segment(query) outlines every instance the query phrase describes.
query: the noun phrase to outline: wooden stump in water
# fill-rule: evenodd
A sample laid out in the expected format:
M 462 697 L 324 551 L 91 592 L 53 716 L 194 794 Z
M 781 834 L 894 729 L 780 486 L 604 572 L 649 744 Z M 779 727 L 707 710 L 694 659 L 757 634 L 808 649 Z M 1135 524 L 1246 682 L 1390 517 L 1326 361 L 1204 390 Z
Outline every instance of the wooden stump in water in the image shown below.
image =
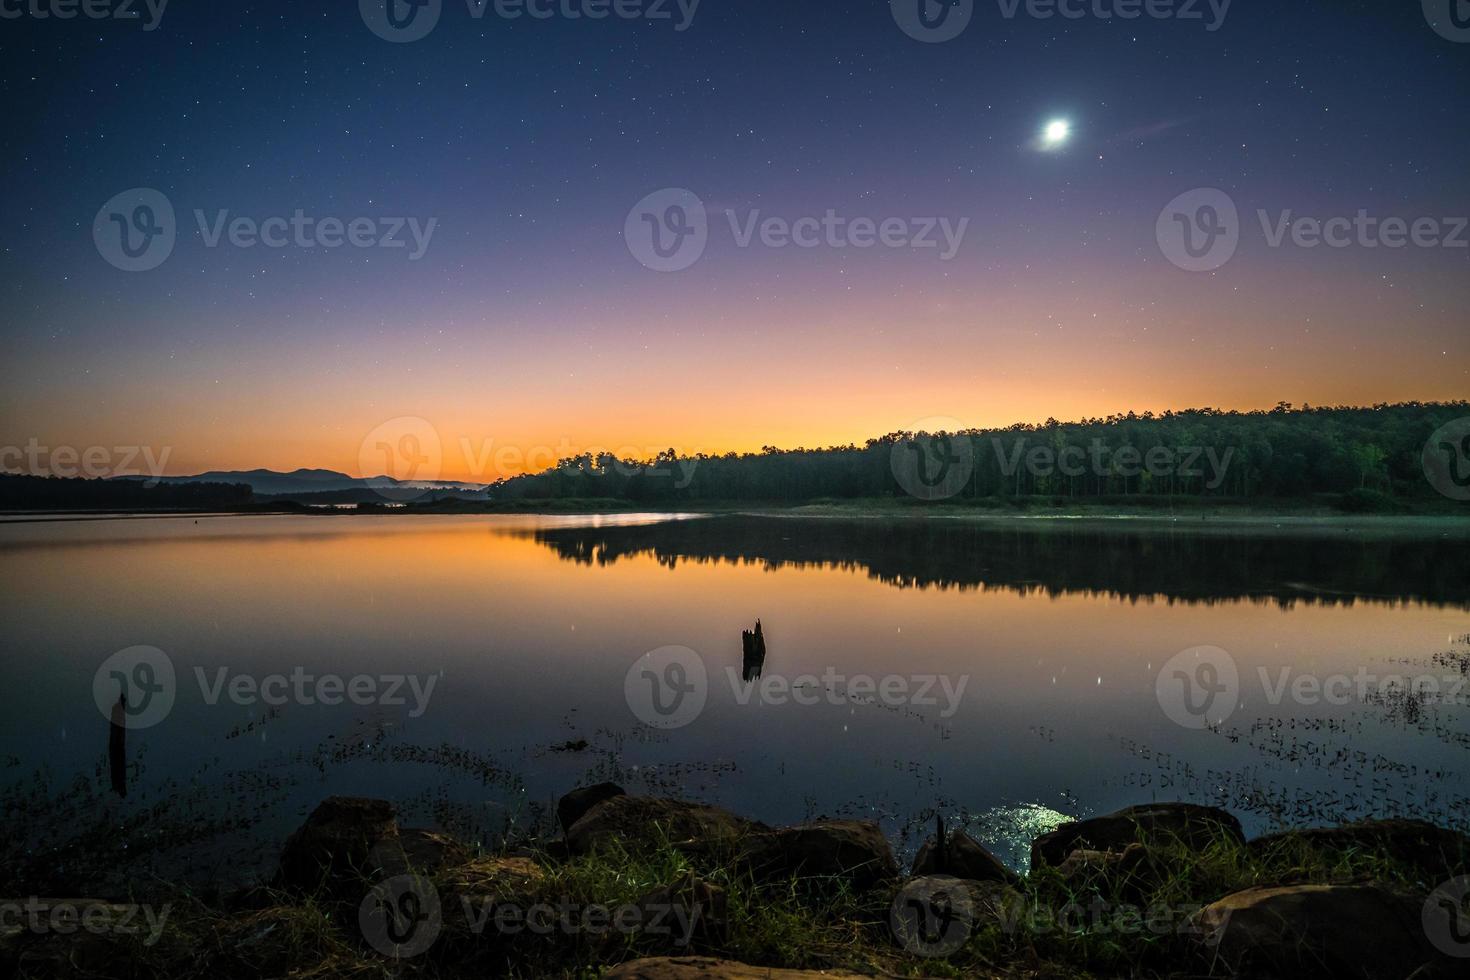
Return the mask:
M 743 663 L 742 678 L 747 682 L 760 677 L 766 656 L 766 648 L 761 622 L 758 618 L 754 631 L 742 630 Z
M 108 755 L 112 790 L 121 797 L 126 797 L 126 695 L 125 692 L 111 710 Z

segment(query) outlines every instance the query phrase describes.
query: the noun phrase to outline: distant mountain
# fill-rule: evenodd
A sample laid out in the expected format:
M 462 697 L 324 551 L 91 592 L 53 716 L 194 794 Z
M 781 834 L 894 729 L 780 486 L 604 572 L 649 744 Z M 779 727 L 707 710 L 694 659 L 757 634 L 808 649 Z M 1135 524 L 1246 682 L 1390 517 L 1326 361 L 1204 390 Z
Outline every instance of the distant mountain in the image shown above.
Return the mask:
M 160 478 L 159 482 L 173 484 L 211 483 L 249 485 L 255 493 L 265 495 L 300 494 L 381 488 L 480 491 L 483 485 L 446 481 L 401 481 L 389 477 L 355 478 L 337 471 L 302 468 L 287 473 L 263 469 L 240 471 L 212 471 L 190 476 L 167 476 Z

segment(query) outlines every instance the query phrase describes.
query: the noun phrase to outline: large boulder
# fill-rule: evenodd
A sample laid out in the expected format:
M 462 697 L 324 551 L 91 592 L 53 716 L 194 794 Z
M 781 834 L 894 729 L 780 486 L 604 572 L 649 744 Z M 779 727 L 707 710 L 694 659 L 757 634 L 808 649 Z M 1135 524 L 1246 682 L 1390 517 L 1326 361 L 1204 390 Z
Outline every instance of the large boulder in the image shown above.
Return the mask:
M 561 797 L 557 804 L 557 816 L 564 834 L 583 816 L 598 804 L 614 797 L 626 795 L 626 791 L 615 783 L 603 782 L 592 786 L 576 788 Z
M 768 830 L 765 825 L 738 817 L 720 808 L 680 800 L 619 795 L 596 804 L 567 829 L 566 838 L 570 852 L 575 855 L 588 854 L 602 846 L 615 843 L 633 850 L 645 850 L 667 842 L 693 853 L 732 846 L 747 834 Z
M 276 884 L 281 887 L 310 891 L 348 881 L 359 880 L 373 873 L 374 849 L 384 842 L 396 840 L 399 833 L 393 806 L 385 800 L 347 797 L 331 797 L 321 803 L 287 841 L 280 857 Z
M 1414 870 L 1430 880 L 1439 880 L 1470 871 L 1470 837 L 1421 821 L 1401 819 L 1369 820 L 1338 827 L 1306 829 L 1264 836 L 1250 841 L 1247 846 L 1254 856 L 1265 859 L 1280 853 L 1292 853 L 1299 847 L 1337 858 L 1362 853 L 1388 858 Z
M 748 966 L 737 962 L 706 957 L 660 957 L 636 960 L 617 966 L 603 975 L 606 980 L 806 980 L 810 978 L 824 978 L 828 980 L 870 980 L 858 974 L 841 971 L 808 971 Z
M 1126 808 L 1113 814 L 1064 824 L 1054 831 L 1036 838 L 1032 845 L 1032 869 L 1061 865 L 1074 850 L 1123 851 L 1132 843 L 1156 844 L 1181 843 L 1191 848 L 1202 849 L 1222 839 L 1244 844 L 1244 836 L 1240 822 L 1226 811 L 1211 807 L 1182 803 L 1156 803 Z
M 749 870 L 756 880 L 764 882 L 792 877 L 842 879 L 861 889 L 898 878 L 898 867 L 887 840 L 877 825 L 869 822 L 842 820 L 820 822 L 751 835 L 742 843 L 738 856 L 739 865 Z
M 1268 980 L 1400 980 L 1413 975 L 1418 980 L 1453 976 L 1450 960 L 1432 946 L 1422 922 L 1425 903 L 1369 884 L 1306 885 L 1254 887 L 1228 896 L 1200 910 L 1194 921 L 1205 953 L 1235 975 Z
M 961 829 L 949 834 L 942 855 L 937 845 L 937 838 L 931 836 L 921 846 L 912 865 L 911 875 L 915 877 L 946 875 L 961 879 L 1010 883 L 1017 881 L 1017 876 L 989 851 Z

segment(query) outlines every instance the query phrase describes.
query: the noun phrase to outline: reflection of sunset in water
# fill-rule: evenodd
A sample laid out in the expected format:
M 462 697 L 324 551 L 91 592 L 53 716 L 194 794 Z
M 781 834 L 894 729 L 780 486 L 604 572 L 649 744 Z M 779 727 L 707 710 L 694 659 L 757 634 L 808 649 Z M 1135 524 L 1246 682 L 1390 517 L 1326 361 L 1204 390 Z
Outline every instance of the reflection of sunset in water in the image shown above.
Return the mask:
M 572 518 L 351 516 L 73 522 L 0 526 L 6 658 L 25 697 L 12 707 L 0 747 L 31 765 L 44 758 L 59 772 L 91 768 L 99 745 L 90 674 L 109 653 L 137 643 L 159 647 L 175 661 L 182 688 L 168 721 L 133 739 L 147 764 L 138 792 L 166 793 L 164 779 L 215 779 L 259 766 L 285 782 L 260 820 L 270 832 L 291 824 L 296 803 L 336 791 L 446 799 L 484 824 L 533 817 L 532 808 L 591 772 L 722 802 L 776 823 L 823 812 L 876 816 L 895 834 L 936 801 L 977 816 L 1036 805 L 1066 813 L 1101 811 L 1152 797 L 1224 802 L 1253 824 L 1323 822 L 1375 809 L 1453 820 L 1464 809 L 1464 706 L 1431 705 L 1409 720 L 1389 704 L 1271 704 L 1281 676 L 1450 672 L 1454 662 L 1431 662 L 1470 629 L 1462 607 L 1407 601 L 1231 599 L 1203 603 L 1028 586 L 898 587 L 933 571 L 913 568 L 900 538 L 883 554 L 854 536 L 801 564 L 773 562 L 741 535 L 719 561 L 631 546 L 670 532 L 641 518 Z M 261 706 L 206 702 L 196 677 L 290 672 L 433 675 L 438 681 L 422 718 L 386 707 L 285 707 L 267 719 Z M 762 703 L 740 688 L 741 632 L 761 618 L 769 647 L 765 678 L 943 677 L 963 693 L 952 718 L 935 705 L 888 705 L 844 694 L 809 705 Z M 1155 697 L 1157 672 L 1177 652 L 1203 644 L 1226 649 L 1240 670 L 1240 701 L 1222 731 L 1187 731 L 1169 722 Z M 643 653 L 672 644 L 697 650 L 708 670 L 708 704 L 694 723 L 669 733 L 642 728 L 624 700 L 624 675 Z M 450 747 L 501 766 L 518 781 L 496 783 L 399 747 Z M 353 738 L 397 755 L 311 767 L 312 752 Z M 843 540 L 787 519 L 772 541 Z M 982 535 L 974 561 L 1017 569 L 1015 548 L 989 553 Z M 549 751 L 571 738 L 590 742 L 582 752 Z M 628 546 L 612 557 L 604 532 Z M 225 737 L 256 721 L 248 737 Z M 1293 550 L 1326 547 L 1303 539 Z

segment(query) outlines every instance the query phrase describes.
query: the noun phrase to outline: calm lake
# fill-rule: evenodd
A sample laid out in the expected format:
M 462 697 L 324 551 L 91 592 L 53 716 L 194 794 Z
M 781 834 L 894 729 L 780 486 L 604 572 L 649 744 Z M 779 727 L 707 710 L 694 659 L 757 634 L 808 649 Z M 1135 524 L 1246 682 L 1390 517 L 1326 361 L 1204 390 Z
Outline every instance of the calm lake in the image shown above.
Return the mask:
M 35 856 L 105 848 L 121 863 L 218 877 L 268 868 L 282 839 L 325 795 L 371 795 L 395 800 L 405 825 L 440 826 L 481 841 L 545 831 L 557 796 L 580 783 L 612 779 L 630 790 L 708 800 L 774 825 L 825 815 L 875 818 L 908 853 L 940 810 L 1021 866 L 1030 835 L 1058 820 L 1160 798 L 1215 803 L 1235 811 L 1251 830 L 1407 814 L 1470 830 L 1469 566 L 1465 531 L 1404 536 L 1359 530 L 1164 530 L 1114 522 L 803 519 L 774 517 L 322 516 L 62 521 L 0 524 L 0 636 L 11 694 L 0 727 L 6 824 Z M 120 688 L 103 663 L 137 645 L 160 650 L 175 674 L 122 672 L 135 691 L 152 688 L 149 724 L 127 730 L 125 797 L 110 785 L 108 701 Z M 741 633 L 760 619 L 768 653 L 748 684 Z

